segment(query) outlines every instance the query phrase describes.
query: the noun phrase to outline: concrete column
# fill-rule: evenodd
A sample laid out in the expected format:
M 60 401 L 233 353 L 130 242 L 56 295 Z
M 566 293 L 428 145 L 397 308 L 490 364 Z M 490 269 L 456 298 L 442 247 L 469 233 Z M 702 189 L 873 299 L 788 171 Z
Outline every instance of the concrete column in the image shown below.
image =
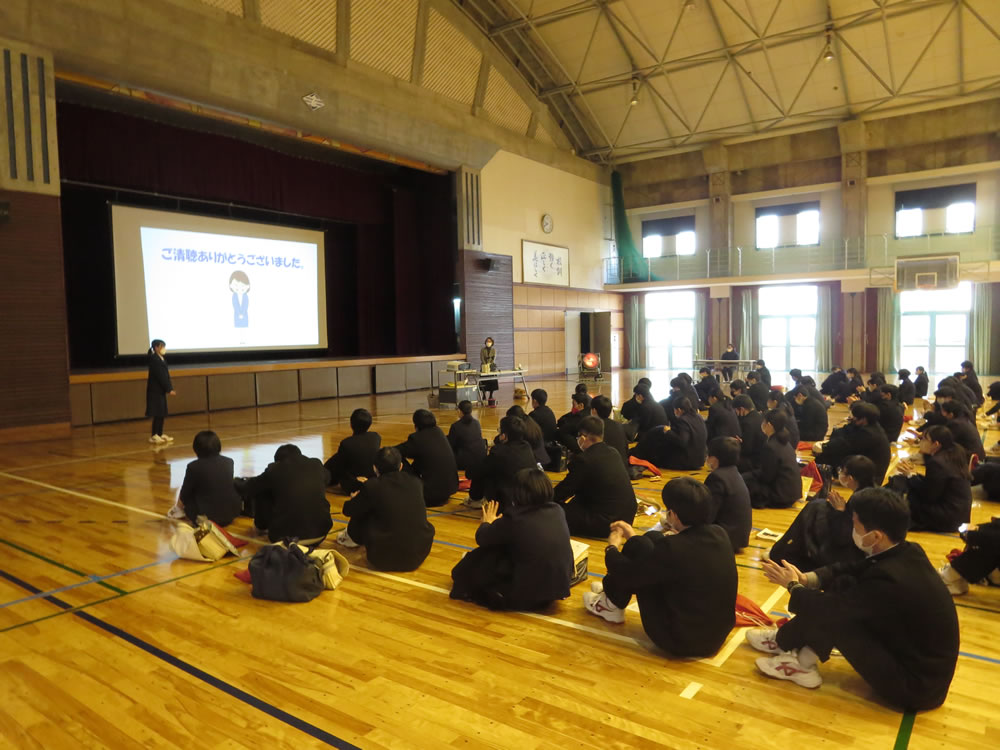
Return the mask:
M 866 253 L 865 240 L 867 233 L 867 190 L 866 185 L 867 163 L 867 135 L 865 122 L 853 120 L 839 124 L 838 129 L 842 154 L 842 248 L 844 268 L 860 267 L 865 264 Z
M 709 182 L 710 254 L 708 260 L 708 276 L 726 276 L 738 273 L 738 269 L 730 269 L 730 248 L 732 244 L 732 219 L 731 184 L 726 147 L 720 144 L 712 144 L 704 149 L 702 153 Z

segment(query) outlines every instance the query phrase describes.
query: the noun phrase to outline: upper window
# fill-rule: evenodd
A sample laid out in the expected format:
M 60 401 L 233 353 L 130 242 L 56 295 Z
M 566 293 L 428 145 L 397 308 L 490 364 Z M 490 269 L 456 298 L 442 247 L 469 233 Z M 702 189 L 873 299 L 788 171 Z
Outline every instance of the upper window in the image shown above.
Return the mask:
M 817 245 L 820 240 L 820 219 L 819 202 L 813 202 L 763 207 L 756 208 L 756 248 L 761 249 L 771 249 L 779 247 Z
M 691 215 L 671 218 L 642 221 L 643 249 L 643 257 L 648 258 L 695 255 L 696 250 L 695 217 Z
M 976 195 L 976 183 L 895 192 L 896 225 L 896 237 L 901 238 L 944 233 L 969 233 L 975 231 Z

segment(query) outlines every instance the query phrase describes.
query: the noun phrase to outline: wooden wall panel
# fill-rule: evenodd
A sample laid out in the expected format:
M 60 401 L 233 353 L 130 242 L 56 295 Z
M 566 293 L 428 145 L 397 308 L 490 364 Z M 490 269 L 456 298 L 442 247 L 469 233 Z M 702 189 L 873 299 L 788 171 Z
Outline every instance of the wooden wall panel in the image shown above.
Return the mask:
M 125 382 L 95 383 L 91 385 L 91 391 L 93 420 L 94 424 L 139 419 L 144 418 L 146 405 L 146 383 L 141 381 L 127 381 Z
M 334 398 L 338 396 L 337 368 L 331 368 L 304 369 L 298 371 L 300 398 L 306 400 L 328 398 Z
M 338 367 L 338 388 L 340 396 L 359 395 L 369 395 L 372 391 L 372 367 L 368 366 Z
M 180 414 L 206 412 L 208 409 L 207 376 L 184 376 L 171 378 L 177 395 L 168 398 L 168 410 L 170 414 Z
M 238 374 L 214 375 L 208 376 L 209 409 L 213 411 L 225 409 L 256 406 L 256 386 L 254 373 L 240 373 Z
M 91 384 L 70 385 L 71 426 L 83 426 L 93 424 L 91 401 Z
M 458 275 L 462 292 L 462 339 L 469 362 L 476 368 L 479 364 L 479 354 L 486 336 L 492 337 L 497 349 L 496 364 L 502 369 L 511 369 L 514 364 L 512 257 L 472 251 L 464 251 L 459 254 Z M 493 261 L 493 271 L 488 268 L 489 262 Z
M 375 365 L 375 393 L 383 393 L 400 392 L 406 390 L 406 365 L 400 364 Z
M 70 422 L 70 401 L 68 375 L 67 334 L 60 205 L 58 197 L 16 192 L 0 191 L 0 201 L 10 202 L 10 220 L 0 225 L 0 313 L 0 382 L 0 428 Z

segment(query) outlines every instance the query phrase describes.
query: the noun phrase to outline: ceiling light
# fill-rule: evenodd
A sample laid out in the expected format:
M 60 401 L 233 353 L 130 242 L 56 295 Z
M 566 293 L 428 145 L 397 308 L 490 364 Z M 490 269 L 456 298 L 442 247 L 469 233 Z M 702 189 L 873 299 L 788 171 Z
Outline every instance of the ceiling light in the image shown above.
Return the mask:
M 632 96 L 629 102 L 630 106 L 637 106 L 639 102 L 638 94 L 640 82 L 639 79 L 634 77 L 632 80 Z
M 823 54 L 823 59 L 826 61 L 832 61 L 835 56 L 832 47 L 832 41 L 831 32 L 828 30 L 826 33 L 826 42 Z
M 690 11 L 696 9 L 696 5 L 695 0 L 686 0 L 684 7 L 684 11 Z

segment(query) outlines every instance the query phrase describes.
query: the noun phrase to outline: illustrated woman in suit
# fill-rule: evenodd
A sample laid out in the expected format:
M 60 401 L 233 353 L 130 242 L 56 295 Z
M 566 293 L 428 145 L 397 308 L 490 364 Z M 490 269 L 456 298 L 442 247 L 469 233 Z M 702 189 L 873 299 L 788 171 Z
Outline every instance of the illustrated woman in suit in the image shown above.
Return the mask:
M 249 301 L 247 293 L 250 287 L 250 283 L 248 277 L 245 272 L 238 270 L 231 274 L 229 282 L 229 287 L 232 292 L 232 301 L 234 312 L 234 326 L 237 328 L 248 328 L 248 309 Z

